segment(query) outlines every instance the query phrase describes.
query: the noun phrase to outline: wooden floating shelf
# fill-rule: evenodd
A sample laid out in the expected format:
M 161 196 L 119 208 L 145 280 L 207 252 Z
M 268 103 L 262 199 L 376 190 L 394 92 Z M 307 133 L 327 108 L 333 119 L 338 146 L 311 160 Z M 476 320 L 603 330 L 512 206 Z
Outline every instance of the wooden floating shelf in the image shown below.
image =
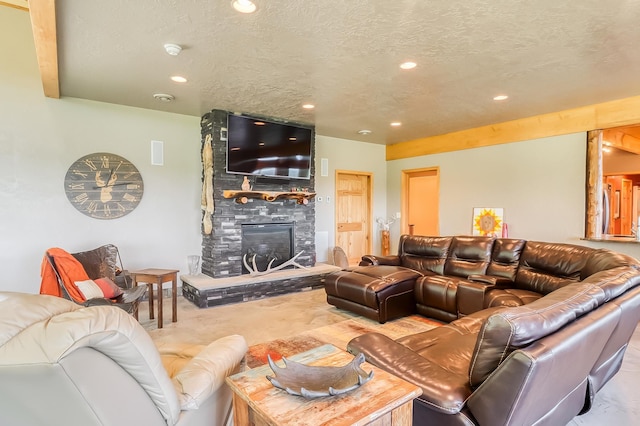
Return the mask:
M 309 203 L 309 200 L 315 197 L 316 193 L 312 192 L 280 192 L 258 191 L 247 191 L 223 190 L 223 198 L 235 198 L 236 203 L 244 204 L 248 203 L 248 199 L 261 199 L 265 201 L 271 202 L 284 199 L 295 199 L 297 204 L 305 205 Z

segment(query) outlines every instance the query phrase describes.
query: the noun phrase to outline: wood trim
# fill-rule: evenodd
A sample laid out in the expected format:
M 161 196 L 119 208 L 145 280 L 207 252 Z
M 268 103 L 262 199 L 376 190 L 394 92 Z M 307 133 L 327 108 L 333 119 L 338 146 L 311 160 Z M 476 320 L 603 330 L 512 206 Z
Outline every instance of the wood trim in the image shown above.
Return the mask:
M 29 11 L 28 2 L 27 4 L 26 0 L 23 2 L 26 6 L 21 6 L 20 4 L 16 2 L 6 1 L 0 1 L 0 6 L 5 6 L 13 8 L 24 11 Z
M 573 133 L 621 126 L 640 123 L 640 96 L 628 98 L 561 111 L 490 125 L 429 137 L 394 144 L 386 146 L 386 161 L 392 160 L 501 144 Z
M 37 59 L 40 71 L 41 79 L 45 97 L 60 99 L 57 48 L 57 36 L 56 23 L 55 0 L 29 0 L 30 7 L 29 11 L 30 15 Z
M 587 133 L 587 154 L 586 177 L 586 207 L 585 230 L 585 237 L 588 239 L 597 239 L 602 238 L 603 209 L 602 202 L 602 193 L 603 189 L 602 176 L 602 152 L 601 148 L 602 142 L 602 130 L 594 130 Z

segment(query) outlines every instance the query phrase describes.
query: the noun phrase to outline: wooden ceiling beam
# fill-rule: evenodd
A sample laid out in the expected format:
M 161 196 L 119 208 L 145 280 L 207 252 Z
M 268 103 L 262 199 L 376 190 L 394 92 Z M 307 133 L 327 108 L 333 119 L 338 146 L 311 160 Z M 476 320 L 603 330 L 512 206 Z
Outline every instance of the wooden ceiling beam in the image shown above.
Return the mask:
M 637 138 L 621 130 L 613 129 L 605 129 L 603 133 L 602 139 L 604 144 L 632 153 L 640 155 L 640 139 Z
M 56 14 L 55 7 L 55 0 L 29 0 L 29 8 L 36 53 L 45 97 L 56 98 L 60 98 L 57 46 Z

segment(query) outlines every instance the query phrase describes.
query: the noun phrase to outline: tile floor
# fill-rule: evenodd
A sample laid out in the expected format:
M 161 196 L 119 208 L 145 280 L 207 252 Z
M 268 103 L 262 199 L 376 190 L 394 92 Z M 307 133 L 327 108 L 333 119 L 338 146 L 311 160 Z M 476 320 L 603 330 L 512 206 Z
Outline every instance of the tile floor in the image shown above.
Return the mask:
M 353 317 L 355 315 L 326 304 L 325 291 L 321 289 L 275 297 L 256 301 L 210 308 L 200 309 L 182 297 L 178 297 L 178 323 L 170 323 L 170 298 L 165 298 L 164 313 L 164 328 L 156 329 L 156 320 L 149 320 L 146 302 L 140 307 L 140 322 L 159 346 L 176 341 L 205 344 L 228 334 L 242 334 L 250 345 L 281 338 L 290 337 L 308 330 L 336 323 Z M 640 393 L 637 389 L 640 385 L 640 327 L 635 332 L 627 351 L 624 362 L 619 373 L 597 394 L 593 408 L 587 413 L 572 420 L 568 425 L 575 426 L 598 426 L 603 425 L 628 426 L 640 424 Z

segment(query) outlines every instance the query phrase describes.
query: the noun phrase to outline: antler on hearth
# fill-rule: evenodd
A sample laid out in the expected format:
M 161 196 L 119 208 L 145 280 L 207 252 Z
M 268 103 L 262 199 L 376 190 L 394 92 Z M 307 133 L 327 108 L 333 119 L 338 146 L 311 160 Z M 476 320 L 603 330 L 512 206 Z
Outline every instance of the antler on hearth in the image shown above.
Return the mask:
M 271 267 L 273 263 L 276 259 L 271 259 L 265 271 L 259 271 L 255 261 L 257 255 L 253 255 L 252 260 L 252 264 L 253 268 L 249 265 L 246 258 L 247 254 L 243 255 L 243 263 L 246 269 L 248 270 L 250 275 L 256 276 L 265 275 L 272 272 L 279 270 L 291 265 L 295 266 L 295 267 L 307 269 L 307 267 L 296 262 L 295 263 L 295 259 L 301 255 L 305 251 L 301 251 L 290 259 L 274 268 Z

